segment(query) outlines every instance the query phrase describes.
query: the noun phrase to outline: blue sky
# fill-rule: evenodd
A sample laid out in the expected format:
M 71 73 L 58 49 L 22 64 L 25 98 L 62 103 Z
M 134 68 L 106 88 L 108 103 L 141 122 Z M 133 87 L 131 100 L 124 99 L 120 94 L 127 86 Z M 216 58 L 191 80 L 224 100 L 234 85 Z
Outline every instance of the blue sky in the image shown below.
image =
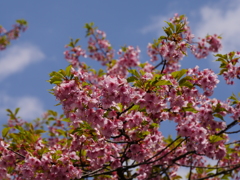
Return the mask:
M 140 57 L 142 62 L 150 60 L 146 52 L 146 47 L 148 43 L 159 37 L 163 32 L 161 27 L 166 23 L 163 23 L 175 14 L 173 13 L 185 14 L 189 19 L 191 28 L 196 37 L 202 37 L 208 33 L 217 33 L 222 35 L 223 39 L 223 48 L 222 52 L 228 52 L 232 50 L 240 50 L 240 25 L 239 21 L 240 13 L 240 1 L 217 1 L 213 0 L 191 1 L 186 0 L 176 1 L 155 0 L 149 1 L 140 0 L 124 1 L 99 1 L 95 0 L 81 1 L 76 0 L 68 1 L 46 1 L 14 0 L 10 1 L 0 1 L 0 24 L 9 30 L 16 20 L 22 18 L 28 21 L 29 29 L 17 40 L 13 41 L 6 51 L 0 51 L 0 124 L 7 123 L 6 108 L 13 109 L 17 107 L 21 108 L 19 115 L 27 120 L 31 120 L 41 116 L 44 111 L 51 109 L 61 112 L 61 107 L 54 107 L 57 102 L 54 97 L 46 91 L 53 87 L 47 82 L 49 73 L 66 67 L 68 63 L 64 59 L 63 53 L 65 49 L 64 45 L 68 44 L 70 38 L 81 38 L 80 43 L 83 48 L 87 46 L 86 42 L 84 24 L 91 22 L 107 33 L 107 37 L 113 46 L 117 51 L 121 46 L 128 45 L 139 46 L 142 51 Z M 182 68 L 194 67 L 198 65 L 202 68 L 210 68 L 217 72 L 218 68 L 218 63 L 213 62 L 213 56 L 202 60 L 196 60 L 190 55 L 182 61 Z M 225 86 L 225 82 L 220 78 L 220 83 L 216 91 L 215 98 L 226 99 L 232 92 L 236 92 L 239 87 L 239 81 L 233 86 Z M 92 60 L 86 60 L 87 64 L 99 69 L 100 65 Z

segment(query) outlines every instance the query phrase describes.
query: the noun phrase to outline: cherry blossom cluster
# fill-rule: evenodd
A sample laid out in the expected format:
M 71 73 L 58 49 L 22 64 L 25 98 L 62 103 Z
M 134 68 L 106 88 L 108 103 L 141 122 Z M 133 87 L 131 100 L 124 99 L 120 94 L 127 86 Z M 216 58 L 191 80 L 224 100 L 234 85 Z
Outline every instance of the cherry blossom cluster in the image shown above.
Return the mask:
M 108 70 L 108 74 L 115 75 L 119 75 L 125 77 L 128 73 L 128 69 L 131 68 L 136 67 L 140 64 L 139 60 L 139 56 L 140 50 L 138 47 L 135 49 L 131 46 L 130 46 L 123 48 L 124 50 L 124 52 L 121 48 L 118 52 L 118 53 L 120 56 L 116 63 L 115 64 L 112 68 Z
M 174 41 L 169 42 L 165 42 L 164 39 L 161 43 L 161 46 L 158 48 L 153 48 L 153 44 L 149 43 L 148 48 L 148 53 L 151 58 L 152 58 L 151 61 L 157 61 L 158 59 L 158 55 L 160 55 L 166 62 L 166 68 L 164 72 L 166 73 L 169 72 L 169 73 L 172 72 L 179 70 L 180 66 L 178 63 L 187 53 L 186 49 L 187 44 L 183 41 L 179 43 L 174 42 Z
M 67 50 L 64 52 L 65 58 L 73 67 L 77 67 L 81 66 L 80 62 L 79 61 L 79 57 L 83 56 L 84 57 L 86 58 L 87 57 L 86 54 L 85 50 L 84 50 L 79 46 L 72 48 L 70 52 L 68 51 L 70 50 Z M 66 48 L 68 47 L 67 45 Z
M 199 59 L 206 58 L 210 52 L 214 52 L 215 53 L 221 50 L 222 46 L 221 41 L 221 37 L 215 34 L 213 35 L 209 35 L 204 38 L 200 39 L 200 41 L 196 44 L 198 45 L 192 45 L 191 48 L 192 53 L 194 54 L 197 59 Z
M 191 43 L 193 42 L 194 34 L 192 34 L 190 27 L 189 25 L 188 27 L 189 22 L 187 21 L 187 17 L 183 15 L 180 15 L 176 13 L 173 18 L 170 18 L 170 22 L 171 22 L 176 25 L 180 23 L 183 25 L 183 30 L 181 36 L 181 38 L 185 39 L 187 43 Z
M 218 77 L 212 70 L 208 69 L 204 69 L 203 71 L 199 71 L 198 68 L 199 68 L 197 65 L 196 67 L 192 69 L 188 69 L 187 75 L 191 75 L 198 78 L 192 80 L 193 83 L 200 86 L 204 91 L 204 95 L 209 96 L 211 96 L 212 95 L 214 91 L 213 91 L 216 86 L 219 82 Z
M 0 42 L 1 40 L 0 47 L 0 51 L 5 49 L 10 43 L 10 41 L 16 39 L 20 36 L 20 32 L 24 32 L 27 28 L 27 22 L 24 20 L 17 20 L 17 24 L 13 25 L 13 28 L 11 30 L 7 31 L 4 27 L 0 26 Z
M 111 46 L 111 45 L 107 39 L 106 41 L 106 36 L 105 32 L 102 31 L 97 29 L 96 31 L 91 31 L 91 34 L 93 36 L 89 38 L 88 45 L 89 57 L 96 60 L 101 62 L 103 66 L 104 65 L 105 65 L 111 61 L 114 56 L 114 52 Z
M 235 81 L 231 80 L 237 77 L 239 77 L 240 73 L 240 67 L 237 67 L 235 66 L 231 63 L 230 63 L 226 66 L 228 70 L 223 73 L 224 79 L 225 79 L 227 84 L 231 84 L 231 85 L 235 83 L 233 82 Z

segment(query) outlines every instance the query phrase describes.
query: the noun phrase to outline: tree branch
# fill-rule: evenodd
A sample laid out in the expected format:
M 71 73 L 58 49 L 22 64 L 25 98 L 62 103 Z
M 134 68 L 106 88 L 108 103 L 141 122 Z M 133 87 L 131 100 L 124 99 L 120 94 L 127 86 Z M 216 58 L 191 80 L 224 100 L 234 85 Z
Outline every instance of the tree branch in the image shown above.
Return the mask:
M 231 169 L 218 172 L 218 173 L 207 176 L 206 177 L 197 179 L 198 180 L 204 180 L 212 177 L 219 176 L 220 175 L 229 173 L 234 170 L 240 168 L 240 164 L 238 164 L 238 165 Z
M 216 134 L 217 135 L 219 135 L 226 132 L 226 131 L 234 126 L 238 123 L 238 120 L 234 120 L 233 122 L 228 125 L 227 126 L 225 129 Z

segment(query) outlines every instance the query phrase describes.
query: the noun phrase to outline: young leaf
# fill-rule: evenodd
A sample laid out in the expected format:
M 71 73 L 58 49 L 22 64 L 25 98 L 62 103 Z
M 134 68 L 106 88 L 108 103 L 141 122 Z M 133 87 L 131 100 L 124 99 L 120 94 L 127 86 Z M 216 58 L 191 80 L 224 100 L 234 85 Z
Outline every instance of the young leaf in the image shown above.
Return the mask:
M 179 71 L 176 71 L 170 74 L 176 79 L 179 80 L 182 76 L 186 74 L 187 70 L 188 69 L 183 69 Z
M 3 129 L 2 132 L 2 137 L 5 138 L 6 137 L 8 133 L 11 128 L 9 127 L 7 127 Z
M 182 109 L 185 111 L 191 111 L 189 112 L 197 113 L 198 112 L 195 108 L 191 107 L 183 107 Z
M 70 65 L 66 68 L 65 72 L 67 77 L 70 77 L 71 75 L 71 70 L 72 66 Z
M 173 33 L 175 30 L 175 28 L 173 24 L 169 22 L 165 21 L 163 22 L 166 22 L 168 24 L 172 31 Z
M 127 82 L 130 83 L 128 82 L 133 82 L 137 80 L 138 79 L 134 76 L 131 76 L 127 78 Z
M 14 114 L 16 116 L 20 109 L 21 108 L 16 108 Z
M 155 86 L 168 85 L 172 85 L 172 83 L 168 80 L 159 80 L 155 85 Z
M 224 121 L 223 116 L 219 114 L 215 114 L 212 116 L 219 118 L 223 121 Z
M 138 74 L 137 70 L 133 69 L 129 69 L 131 70 L 128 70 L 128 72 L 136 76 L 136 77 L 140 77 L 139 72 Z

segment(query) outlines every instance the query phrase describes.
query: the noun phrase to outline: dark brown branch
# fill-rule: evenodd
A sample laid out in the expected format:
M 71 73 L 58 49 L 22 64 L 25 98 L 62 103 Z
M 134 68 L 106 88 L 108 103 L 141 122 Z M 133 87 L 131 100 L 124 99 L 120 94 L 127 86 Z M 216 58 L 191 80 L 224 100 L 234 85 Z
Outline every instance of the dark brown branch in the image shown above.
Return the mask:
M 164 60 L 164 62 L 161 72 L 162 75 L 164 69 L 166 65 L 166 60 Z
M 133 104 L 121 112 L 118 112 L 117 115 L 117 119 L 123 114 L 129 110 L 135 105 Z
M 191 157 L 191 163 L 189 171 L 190 171 L 189 174 L 188 180 L 191 180 L 192 172 L 193 168 L 192 163 L 193 165 L 192 155 Z
M 13 150 L 9 148 L 6 148 L 6 149 L 11 151 L 19 156 L 20 156 L 25 159 L 26 157 L 17 152 L 16 152 Z
M 188 151 L 190 152 L 186 152 L 186 153 L 181 155 L 174 159 L 173 160 L 174 163 L 182 158 L 186 157 L 188 154 L 192 154 L 197 152 L 195 151 Z
M 194 168 L 208 169 L 218 169 L 229 168 L 233 166 L 229 166 L 217 167 L 213 167 L 199 166 L 194 166 Z M 176 164 L 176 165 L 188 168 L 192 166 L 188 165 L 182 165 L 178 163 L 175 162 L 174 164 Z
M 216 134 L 217 135 L 219 135 L 226 132 L 226 131 L 234 126 L 238 123 L 238 120 L 234 120 L 233 122 L 228 125 L 227 126 L 225 129 Z
M 240 131 L 239 129 L 238 131 L 226 132 L 224 133 L 228 134 L 232 134 L 239 133 Z
M 197 179 L 198 180 L 203 180 L 208 179 L 212 177 L 218 176 L 223 174 L 227 174 L 236 169 L 240 168 L 240 164 L 238 164 L 238 165 L 234 167 L 231 169 L 226 170 L 218 172 L 218 173 L 207 176 L 206 177 Z
M 164 60 L 162 56 L 160 54 L 161 58 L 161 62 L 154 67 L 153 70 L 157 69 L 158 67 L 164 63 Z
M 235 144 L 240 143 L 240 140 L 239 140 L 237 141 L 236 141 L 226 144 L 227 145 Z
M 163 152 L 173 144 L 179 139 L 181 138 L 180 135 L 179 137 L 174 140 L 174 141 L 169 144 L 163 149 L 152 157 L 147 160 L 148 161 L 149 161 Z

